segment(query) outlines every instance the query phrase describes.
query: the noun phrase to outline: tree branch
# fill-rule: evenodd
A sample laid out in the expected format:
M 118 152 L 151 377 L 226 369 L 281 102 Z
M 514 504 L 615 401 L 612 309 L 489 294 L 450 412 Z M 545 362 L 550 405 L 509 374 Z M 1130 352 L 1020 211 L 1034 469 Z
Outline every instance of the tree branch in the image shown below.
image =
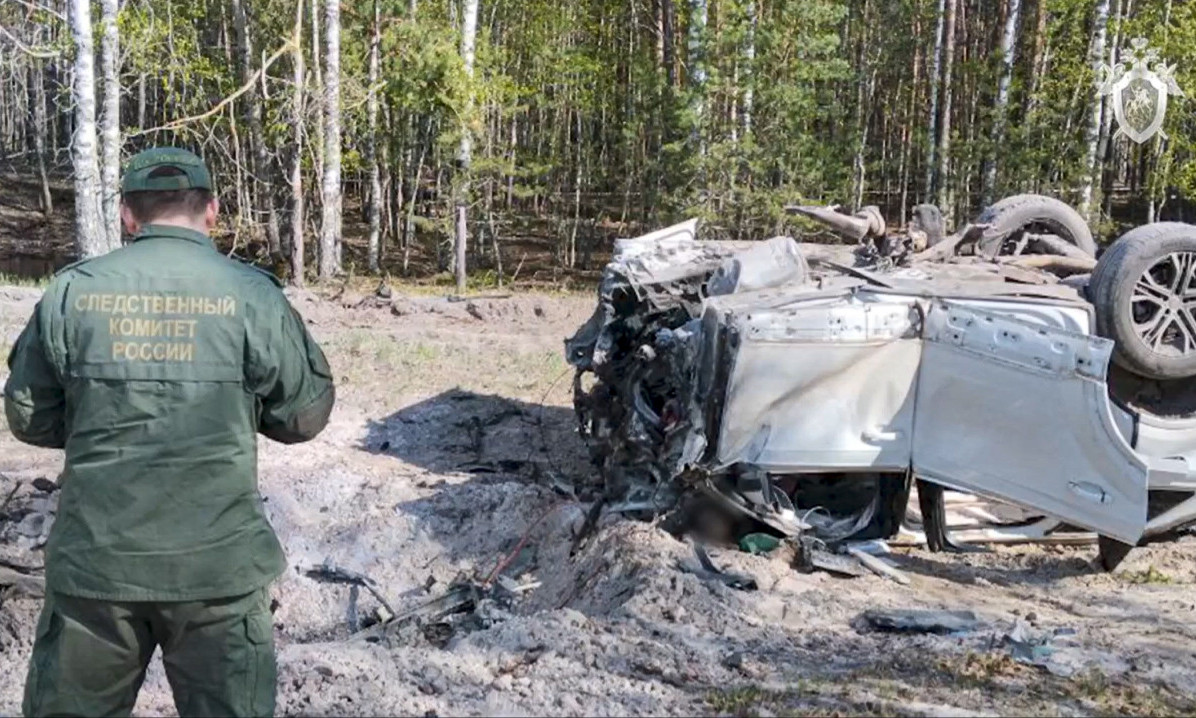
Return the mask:
M 126 134 L 126 139 L 156 132 L 176 130 L 188 124 L 205 120 L 219 113 L 239 97 L 252 89 L 254 85 L 276 60 L 297 46 L 297 38 L 291 38 L 278 48 L 244 84 L 213 107 L 204 113 L 174 120 L 163 125 Z
M 32 57 L 43 59 L 52 59 L 60 57 L 61 53 L 57 51 L 45 50 L 40 50 L 27 46 L 7 29 L 3 26 L 0 26 L 0 35 L 6 38 L 15 45 L 17 49 Z
M 65 22 L 67 19 L 64 14 L 50 7 L 37 4 L 28 0 L 14 0 L 18 3 L 33 11 L 47 13 Z

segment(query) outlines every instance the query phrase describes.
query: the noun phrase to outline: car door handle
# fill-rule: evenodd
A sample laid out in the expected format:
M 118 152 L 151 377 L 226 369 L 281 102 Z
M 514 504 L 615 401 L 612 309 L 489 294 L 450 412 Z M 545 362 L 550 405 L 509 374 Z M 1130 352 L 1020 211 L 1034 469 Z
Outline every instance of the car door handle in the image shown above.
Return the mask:
M 1076 482 L 1072 481 L 1068 485 L 1072 492 L 1083 498 L 1102 504 L 1106 504 L 1111 502 L 1111 496 L 1101 487 L 1091 482 Z

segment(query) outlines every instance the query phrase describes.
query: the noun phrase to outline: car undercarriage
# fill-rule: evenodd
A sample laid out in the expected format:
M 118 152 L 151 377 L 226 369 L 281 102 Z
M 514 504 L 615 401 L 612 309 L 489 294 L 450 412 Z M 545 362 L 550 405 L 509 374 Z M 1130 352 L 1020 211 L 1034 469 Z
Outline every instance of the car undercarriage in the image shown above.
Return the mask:
M 1196 321 L 1189 321 L 1186 293 L 1196 271 L 1185 250 L 1196 249 L 1196 227 L 1147 225 L 1116 242 L 1097 260 L 1094 240 L 1074 211 L 1056 200 L 1024 194 L 998 203 L 975 222 L 946 237 L 936 208 L 920 205 L 905 230 L 893 233 L 874 207 L 849 216 L 827 207 L 791 208 L 850 243 L 812 244 L 781 236 L 762 242 L 700 242 L 696 220 L 619 243 L 602 279 L 596 313 L 566 343 L 567 360 L 575 367 L 574 400 L 579 428 L 601 477 L 600 493 L 609 508 L 646 517 L 667 514 L 680 529 L 727 537 L 762 529 L 783 537 L 812 537 L 828 545 L 874 538 L 923 543 L 933 550 L 966 550 L 986 541 L 1099 541 L 1104 567 L 1112 569 L 1134 544 L 1196 522 L 1195 429 L 1188 377 L 1196 374 Z M 1127 268 L 1135 251 L 1147 260 Z

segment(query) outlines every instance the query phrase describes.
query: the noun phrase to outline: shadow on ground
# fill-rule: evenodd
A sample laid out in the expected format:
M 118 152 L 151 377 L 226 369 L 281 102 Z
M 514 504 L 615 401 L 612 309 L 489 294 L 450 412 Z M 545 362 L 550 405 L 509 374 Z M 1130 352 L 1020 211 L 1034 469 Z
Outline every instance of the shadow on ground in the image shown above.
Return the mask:
M 402 409 L 382 419 L 368 421 L 366 437 L 359 448 L 370 453 L 390 455 L 436 474 L 469 473 L 477 475 L 515 476 L 550 472 L 560 479 L 571 481 L 591 474 L 585 448 L 577 434 L 574 413 L 569 407 L 537 405 L 499 395 L 486 395 L 464 390 L 450 390 Z
M 912 573 L 950 581 L 963 585 L 975 585 L 977 578 L 997 584 L 1012 585 L 1025 583 L 1038 584 L 1064 579 L 1101 574 L 1101 570 L 1092 561 L 1081 556 L 1053 555 L 1032 556 L 1022 555 L 1010 558 L 1008 562 L 990 566 L 977 563 L 953 562 L 948 554 L 920 554 L 894 554 L 891 558 L 902 570 Z
M 576 430 L 571 408 L 535 405 L 512 398 L 453 389 L 408 406 L 384 418 L 370 421 L 359 450 L 390 457 L 409 465 L 400 469 L 415 488 L 428 490 L 421 496 L 396 503 L 393 508 L 397 521 L 408 524 L 404 531 L 427 545 L 423 569 L 433 581 L 443 586 L 460 570 L 487 573 L 526 536 L 534 543 L 582 509 L 554 513 L 550 521 L 541 521 L 547 513 L 566 505 L 579 506 L 570 494 L 597 479 Z

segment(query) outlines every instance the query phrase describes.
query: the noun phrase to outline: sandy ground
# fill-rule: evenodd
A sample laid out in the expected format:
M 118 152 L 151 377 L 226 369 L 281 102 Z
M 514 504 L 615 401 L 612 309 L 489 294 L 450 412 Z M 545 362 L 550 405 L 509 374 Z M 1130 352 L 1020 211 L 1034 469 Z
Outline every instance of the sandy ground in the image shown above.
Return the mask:
M 715 564 L 756 578 L 760 590 L 743 592 L 693 574 L 693 548 L 650 524 L 611 517 L 570 557 L 570 546 L 586 510 L 553 486 L 590 473 L 573 426 L 561 340 L 589 315 L 591 296 L 529 295 L 462 303 L 412 295 L 385 306 L 351 292 L 330 300 L 305 291 L 291 297 L 325 348 L 339 380 L 339 402 L 327 431 L 310 444 L 288 447 L 261 440 L 261 488 L 292 567 L 275 586 L 280 715 L 633 715 L 696 714 L 752 715 L 1167 714 L 1196 712 L 1196 538 L 1136 549 L 1115 575 L 1091 567 L 1096 547 L 1008 547 L 956 558 L 907 549 L 892 557 L 913 579 L 906 588 L 873 576 L 852 579 L 794 572 L 782 558 L 750 556 L 725 546 L 710 549 Z M 375 642 L 349 638 L 350 588 L 314 581 L 302 569 L 326 560 L 373 577 L 387 599 L 400 613 L 441 594 L 457 578 L 486 578 L 505 556 L 513 558 L 504 573 L 533 587 L 509 607 L 489 606 L 473 629 L 446 636 L 406 632 Z M 41 564 L 42 554 L 14 532 L 14 523 L 45 496 L 31 480 L 58 476 L 61 454 L 24 447 L 0 430 L 0 500 L 18 487 L 0 517 L 0 557 L 26 565 Z M 8 591 L 0 600 L 0 715 L 17 714 L 39 600 Z M 872 607 L 974 610 L 984 624 L 956 636 L 897 635 L 870 630 L 860 616 Z M 6 354 L 39 295 L 36 289 L 0 286 L 0 353 Z M 169 686 L 156 658 L 137 706 L 139 715 L 172 714 Z M 1050 642 L 1049 669 L 1015 662 L 1005 637 L 1012 631 Z M 379 605 L 363 590 L 357 608 L 364 617 Z

